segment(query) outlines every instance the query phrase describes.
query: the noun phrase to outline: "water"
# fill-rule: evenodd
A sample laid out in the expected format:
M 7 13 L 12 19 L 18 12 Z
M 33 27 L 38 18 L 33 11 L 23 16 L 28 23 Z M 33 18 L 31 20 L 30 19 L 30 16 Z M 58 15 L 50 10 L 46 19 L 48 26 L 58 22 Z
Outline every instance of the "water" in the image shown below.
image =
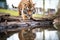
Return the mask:
M 19 40 L 18 35 L 18 33 L 14 33 L 13 35 L 6 39 L 9 40 Z
M 51 31 L 45 30 L 45 40 L 59 40 L 60 36 L 60 32 L 58 31 Z M 43 40 L 43 31 L 39 32 L 40 31 L 36 32 L 35 31 L 36 36 L 35 40 Z M 18 33 L 15 33 L 8 38 L 6 39 L 9 40 L 19 40 L 18 35 Z

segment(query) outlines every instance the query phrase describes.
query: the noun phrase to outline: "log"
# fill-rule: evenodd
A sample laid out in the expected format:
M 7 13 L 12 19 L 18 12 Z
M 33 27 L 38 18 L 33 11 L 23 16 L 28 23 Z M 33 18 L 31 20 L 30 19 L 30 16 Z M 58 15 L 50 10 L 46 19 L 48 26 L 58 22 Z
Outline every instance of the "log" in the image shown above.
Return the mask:
M 43 29 L 48 29 L 48 28 L 55 28 L 53 27 L 53 21 L 28 21 L 28 22 L 24 22 L 24 21 L 23 22 L 7 22 L 6 26 L 4 23 L 1 23 L 0 26 L 3 26 L 3 27 L 0 29 L 1 31 L 19 31 L 19 30 L 22 30 L 24 28 L 24 29 L 28 29 L 28 28 L 34 29 L 34 28 L 43 28 Z M 2 24 L 3 24 L 3 25 Z M 4 26 L 3 25 L 4 25 Z

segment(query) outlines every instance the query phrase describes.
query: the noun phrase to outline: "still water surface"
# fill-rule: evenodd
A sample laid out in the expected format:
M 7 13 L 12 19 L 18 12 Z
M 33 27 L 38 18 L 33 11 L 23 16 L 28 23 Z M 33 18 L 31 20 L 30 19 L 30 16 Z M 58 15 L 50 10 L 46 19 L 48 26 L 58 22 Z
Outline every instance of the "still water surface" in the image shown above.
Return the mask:
M 45 40 L 59 40 L 60 36 L 59 37 L 60 33 L 57 31 L 51 31 L 45 30 Z M 35 40 L 43 40 L 43 32 L 35 32 L 36 36 Z M 18 33 L 14 33 L 13 35 L 6 39 L 9 40 L 19 40 L 18 35 Z

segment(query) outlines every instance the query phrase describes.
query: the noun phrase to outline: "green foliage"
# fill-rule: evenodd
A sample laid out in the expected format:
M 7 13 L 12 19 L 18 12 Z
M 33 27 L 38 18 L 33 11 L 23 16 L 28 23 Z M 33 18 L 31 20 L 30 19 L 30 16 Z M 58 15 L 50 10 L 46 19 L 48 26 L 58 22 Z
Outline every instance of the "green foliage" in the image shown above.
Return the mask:
M 0 0 L 2 2 L 6 2 L 6 0 Z

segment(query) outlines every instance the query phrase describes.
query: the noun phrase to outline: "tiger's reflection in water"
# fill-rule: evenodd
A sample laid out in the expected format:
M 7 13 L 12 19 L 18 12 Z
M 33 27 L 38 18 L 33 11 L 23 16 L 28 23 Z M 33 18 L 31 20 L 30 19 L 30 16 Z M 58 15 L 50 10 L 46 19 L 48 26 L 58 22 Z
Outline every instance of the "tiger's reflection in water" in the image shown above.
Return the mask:
M 24 36 L 23 39 L 22 39 L 22 37 L 21 37 L 21 31 L 17 33 L 15 33 L 8 38 L 7 38 L 7 40 L 19 40 L 19 39 L 21 40 L 43 40 L 43 32 L 41 31 L 39 32 L 32 33 L 26 30 L 24 31 L 23 29 L 24 32 L 23 32 L 23 35 Z M 45 40 L 60 40 L 59 38 L 60 38 L 60 31 L 48 31 L 48 30 L 45 30 Z M 31 36 L 33 36 L 31 37 Z M 27 31 L 27 32 L 26 31 Z M 34 36 L 33 35 L 34 35 Z M 21 38 L 21 39 L 20 39 Z M 31 39 L 30 39 L 31 38 Z

